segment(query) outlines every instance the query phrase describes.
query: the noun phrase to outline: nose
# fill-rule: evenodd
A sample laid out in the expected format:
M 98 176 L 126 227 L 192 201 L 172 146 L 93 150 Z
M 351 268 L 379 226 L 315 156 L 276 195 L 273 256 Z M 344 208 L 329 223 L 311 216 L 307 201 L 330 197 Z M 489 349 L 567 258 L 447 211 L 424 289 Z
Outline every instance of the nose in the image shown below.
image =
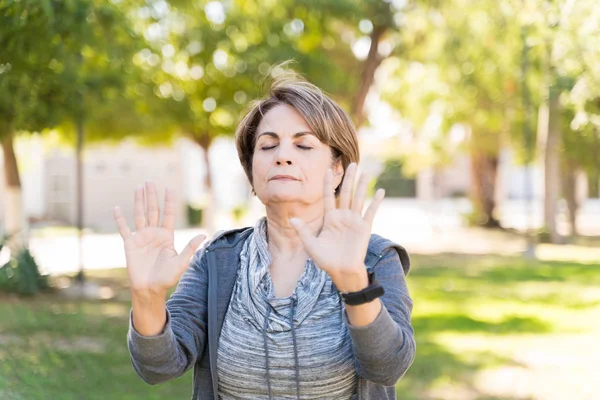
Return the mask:
M 277 150 L 276 158 L 275 159 L 278 166 L 283 164 L 292 165 L 292 146 L 288 144 L 284 143 L 284 141 L 282 141 L 278 147 Z

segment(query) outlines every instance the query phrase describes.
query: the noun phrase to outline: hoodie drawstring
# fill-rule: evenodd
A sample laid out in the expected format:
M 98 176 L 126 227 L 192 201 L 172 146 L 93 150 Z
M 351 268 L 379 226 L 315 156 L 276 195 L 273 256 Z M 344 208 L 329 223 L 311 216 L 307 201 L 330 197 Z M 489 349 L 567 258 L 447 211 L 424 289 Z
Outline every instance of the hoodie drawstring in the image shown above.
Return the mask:
M 292 305 L 290 315 L 290 320 L 294 351 L 295 369 L 295 375 L 297 399 L 300 400 L 299 368 L 298 353 L 295 330 L 294 323 L 295 309 L 297 300 L 294 295 L 292 298 Z M 265 350 L 265 364 L 267 379 L 269 399 L 272 400 L 272 392 L 270 376 L 269 355 L 267 337 L 267 333 L 269 318 L 271 310 L 271 306 L 267 304 L 267 310 L 264 323 L 263 334 L 263 339 Z
M 292 304 L 290 316 L 290 320 L 294 351 L 295 363 L 295 371 L 296 385 L 297 399 L 300 400 L 299 374 L 299 369 L 298 352 L 296 340 L 295 327 L 294 321 L 296 300 L 295 294 L 292 299 Z
M 272 400 L 272 392 L 270 379 L 269 356 L 267 338 L 267 333 L 269 318 L 271 310 L 271 306 L 267 303 L 267 310 L 265 318 L 263 332 L 263 336 L 265 351 L 266 370 L 267 378 L 268 389 L 269 399 Z

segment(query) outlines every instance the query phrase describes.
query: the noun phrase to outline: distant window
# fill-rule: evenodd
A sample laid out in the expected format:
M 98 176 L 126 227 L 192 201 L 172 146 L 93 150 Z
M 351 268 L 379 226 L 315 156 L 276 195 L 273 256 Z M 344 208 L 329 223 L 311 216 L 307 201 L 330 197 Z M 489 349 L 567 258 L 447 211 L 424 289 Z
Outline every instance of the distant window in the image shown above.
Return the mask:
M 51 191 L 55 193 L 62 193 L 68 190 L 68 177 L 64 175 L 53 175 L 52 177 L 51 175 L 50 185 Z
M 65 202 L 49 202 L 48 205 L 48 214 L 53 218 L 60 221 L 69 222 L 69 204 Z
M 70 195 L 71 195 L 70 177 L 67 175 L 59 175 L 52 175 L 49 177 L 47 211 L 48 215 L 52 218 L 63 221 L 68 222 L 70 217 L 71 201 Z
M 167 166 L 166 170 L 168 174 L 173 174 L 177 172 L 178 168 L 178 167 L 177 163 L 169 163 Z
M 106 162 L 102 161 L 100 162 L 98 162 L 95 167 L 97 173 L 103 173 L 105 172 L 107 167 Z

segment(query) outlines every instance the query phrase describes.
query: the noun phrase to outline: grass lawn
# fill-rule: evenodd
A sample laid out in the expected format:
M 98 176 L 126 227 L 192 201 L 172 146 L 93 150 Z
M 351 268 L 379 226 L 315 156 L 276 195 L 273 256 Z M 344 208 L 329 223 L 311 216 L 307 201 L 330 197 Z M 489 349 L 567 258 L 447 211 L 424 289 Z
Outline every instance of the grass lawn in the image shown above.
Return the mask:
M 417 339 L 417 359 L 398 386 L 398 399 L 590 399 L 600 391 L 595 372 L 600 349 L 600 265 L 556 261 L 530 262 L 517 258 L 450 255 L 413 256 L 413 269 L 409 277 L 409 285 L 414 301 L 413 323 Z M 156 386 L 148 386 L 133 372 L 126 346 L 126 336 L 129 306 L 125 281 L 125 270 L 90 271 L 90 279 L 110 288 L 117 296 L 111 300 L 77 302 L 54 294 L 44 294 L 32 299 L 21 299 L 0 294 L 0 399 L 185 399 L 191 397 L 191 371 L 179 379 Z

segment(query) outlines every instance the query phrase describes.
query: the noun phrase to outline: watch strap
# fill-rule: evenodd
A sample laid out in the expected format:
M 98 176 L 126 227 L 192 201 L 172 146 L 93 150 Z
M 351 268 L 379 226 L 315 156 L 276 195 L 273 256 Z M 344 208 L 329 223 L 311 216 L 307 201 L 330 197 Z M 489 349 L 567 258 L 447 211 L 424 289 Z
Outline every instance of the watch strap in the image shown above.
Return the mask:
M 369 280 L 369 285 L 365 288 L 359 291 L 353 292 L 340 292 L 340 295 L 344 303 L 348 305 L 359 305 L 367 303 L 372 301 L 377 298 L 382 296 L 385 292 L 384 288 L 380 284 L 374 272 L 370 270 L 368 274 Z

